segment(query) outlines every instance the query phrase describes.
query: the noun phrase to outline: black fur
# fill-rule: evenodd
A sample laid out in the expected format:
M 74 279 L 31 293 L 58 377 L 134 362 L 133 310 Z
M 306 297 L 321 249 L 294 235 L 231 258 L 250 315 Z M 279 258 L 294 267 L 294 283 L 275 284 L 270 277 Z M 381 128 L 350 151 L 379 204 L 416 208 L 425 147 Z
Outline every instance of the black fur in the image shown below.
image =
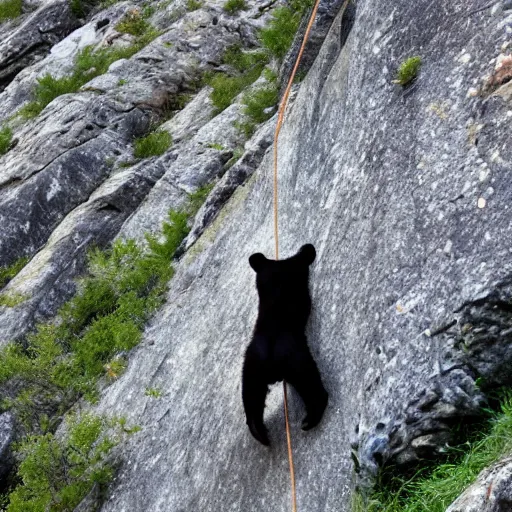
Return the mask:
M 320 421 L 326 406 L 328 397 L 322 383 L 318 369 L 309 351 L 305 330 L 311 307 L 311 300 L 308 287 L 309 267 L 316 257 L 314 245 L 308 244 L 302 247 L 296 255 L 285 260 L 269 260 L 261 253 L 253 254 L 248 261 L 257 274 L 256 281 L 259 298 L 259 311 L 252 339 L 246 351 L 242 379 L 242 395 L 247 422 L 252 435 L 264 445 L 269 445 L 269 439 L 263 421 L 265 402 L 269 384 L 284 380 L 295 388 L 305 403 L 307 413 L 301 428 L 307 430 L 317 425 Z

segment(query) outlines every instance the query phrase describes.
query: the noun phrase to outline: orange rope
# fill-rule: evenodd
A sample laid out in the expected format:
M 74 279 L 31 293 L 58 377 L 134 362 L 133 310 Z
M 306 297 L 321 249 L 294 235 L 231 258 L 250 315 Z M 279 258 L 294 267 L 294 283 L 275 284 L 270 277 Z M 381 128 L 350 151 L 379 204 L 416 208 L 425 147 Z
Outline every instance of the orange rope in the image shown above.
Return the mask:
M 299 65 L 319 6 L 320 0 L 316 0 L 304 36 L 303 40 L 282 99 L 279 107 L 277 123 L 274 138 L 274 178 L 273 182 L 274 188 L 274 228 L 275 250 L 275 259 L 279 260 L 278 208 L 278 138 L 283 122 L 285 112 L 294 78 Z M 292 501 L 292 511 L 297 512 L 296 495 L 295 476 L 289 419 L 288 414 L 287 391 L 286 383 L 283 379 L 284 407 L 286 432 L 290 473 Z M 349 1 L 345 0 L 345 6 Z

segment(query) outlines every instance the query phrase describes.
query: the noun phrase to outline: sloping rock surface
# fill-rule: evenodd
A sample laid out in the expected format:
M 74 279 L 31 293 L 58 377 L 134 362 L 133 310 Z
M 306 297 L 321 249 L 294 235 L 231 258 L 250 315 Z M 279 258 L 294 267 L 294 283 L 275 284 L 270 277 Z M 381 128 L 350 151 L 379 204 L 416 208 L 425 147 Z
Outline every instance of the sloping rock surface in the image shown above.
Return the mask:
M 280 141 L 280 237 L 282 258 L 294 253 L 302 243 L 313 242 L 319 252 L 310 277 L 314 308 L 309 327 L 310 345 L 330 395 L 330 403 L 320 427 L 305 434 L 298 427 L 305 411 L 293 393 L 291 417 L 300 509 L 320 511 L 348 510 L 353 474 L 349 445 L 354 448 L 363 485 L 387 459 L 405 463 L 436 449 L 453 423 L 465 415 L 476 415 L 485 398 L 474 382 L 485 367 L 485 348 L 473 352 L 463 347 L 483 333 L 509 365 L 511 337 L 509 328 L 511 255 L 510 179 L 510 103 L 496 91 L 477 94 L 511 40 L 512 12 L 458 1 L 452 3 L 360 0 L 351 33 L 341 38 L 343 24 L 339 14 L 289 113 Z M 273 256 L 271 154 L 267 154 L 257 172 L 238 190 L 214 222 L 185 255 L 170 290 L 168 302 L 146 332 L 143 344 L 135 350 L 126 374 L 105 392 L 98 410 L 125 414 L 143 430 L 123 448 L 124 462 L 102 511 L 289 510 L 289 483 L 280 386 L 273 388 L 267 403 L 266 418 L 273 446 L 266 450 L 252 439 L 245 425 L 240 395 L 240 373 L 243 355 L 256 314 L 255 279 L 246 259 L 257 250 Z M 406 89 L 392 83 L 398 64 L 411 55 L 420 55 L 423 63 L 418 79 Z M 165 392 L 159 400 L 144 396 L 146 387 L 158 387 Z
M 480 474 L 476 482 L 472 485 L 448 508 L 446 512 L 509 512 L 512 508 L 512 460 L 507 458 L 494 465 Z

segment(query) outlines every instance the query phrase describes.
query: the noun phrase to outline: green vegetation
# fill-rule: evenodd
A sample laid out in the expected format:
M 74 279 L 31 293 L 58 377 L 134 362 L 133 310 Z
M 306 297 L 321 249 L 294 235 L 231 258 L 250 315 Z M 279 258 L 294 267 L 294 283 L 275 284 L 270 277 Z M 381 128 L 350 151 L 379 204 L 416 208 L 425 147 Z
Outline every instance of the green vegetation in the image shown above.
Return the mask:
M 253 123 L 262 123 L 271 117 L 274 111 L 266 112 L 265 111 L 276 105 L 278 100 L 278 91 L 277 86 L 273 84 L 269 84 L 269 85 L 252 90 L 244 95 L 242 102 L 245 106 L 243 112 Z
M 8 19 L 13 19 L 19 17 L 22 13 L 22 0 L 0 0 L 0 23 Z
M 476 478 L 480 471 L 512 452 L 512 394 L 508 393 L 502 399 L 500 413 L 492 413 L 485 433 L 471 439 L 464 444 L 455 448 L 448 448 L 446 461 L 434 467 L 428 467 L 409 479 L 393 477 L 388 484 L 378 486 L 366 505 L 360 495 L 354 497 L 353 511 L 382 512 L 443 512 Z
M 247 9 L 247 5 L 245 1 L 246 0 L 227 0 L 223 7 L 224 11 L 225 11 L 232 15 L 241 10 L 243 10 Z
M 168 223 L 164 221 L 161 236 L 147 235 L 145 248 L 130 240 L 117 240 L 107 250 L 93 249 L 88 253 L 88 274 L 79 281 L 77 294 L 60 309 L 56 321 L 39 325 L 22 343 L 12 342 L 0 350 L 0 384 L 11 392 L 0 403 L 0 411 L 11 410 L 20 426 L 19 434 L 22 438 L 18 450 L 19 468 L 12 482 L 19 484 L 10 494 L 6 512 L 39 511 L 70 511 L 96 485 L 102 486 L 110 478 L 111 470 L 105 463 L 107 453 L 114 444 L 106 432 L 106 420 L 86 416 L 78 421 L 70 420 L 67 437 L 53 436 L 67 411 L 82 397 L 93 402 L 97 399 L 97 384 L 100 379 L 115 380 L 125 370 L 127 361 L 121 356 L 139 342 L 146 322 L 165 299 L 167 283 L 173 274 L 172 261 L 177 249 L 188 232 L 188 219 L 195 214 L 209 188 L 203 187 L 190 196 L 188 205 L 181 211 L 170 211 Z M 136 432 L 137 428 L 127 429 L 125 420 L 115 420 L 124 433 Z M 8 279 L 21 265 L 21 261 L 6 273 Z M 158 391 L 153 389 L 149 395 L 156 397 Z M 5 497 L 0 496 L 0 503 L 5 503 Z
M 154 31 L 155 30 L 148 21 L 147 22 L 140 10 L 136 9 L 132 9 L 127 13 L 119 23 L 115 27 L 118 32 L 124 33 L 139 37 L 143 36 L 150 31 Z
M 167 131 L 163 130 L 159 131 L 155 131 L 143 137 L 134 140 L 134 156 L 137 158 L 145 158 L 162 155 L 172 144 L 172 137 Z
M 0 306 L 8 307 L 11 308 L 16 306 L 27 300 L 28 296 L 22 294 L 16 293 L 0 293 Z
M 221 151 L 225 150 L 225 148 L 223 145 L 216 143 L 208 143 L 207 146 L 209 148 L 215 149 Z
M 242 147 L 238 147 L 240 148 L 236 148 L 233 152 L 233 154 L 229 161 L 225 164 L 225 169 L 229 169 L 230 168 L 240 159 L 244 152 L 244 148 Z
M 161 397 L 163 393 L 162 392 L 159 388 L 149 388 L 149 387 L 145 389 L 145 395 L 152 398 L 159 398 Z
M 48 511 L 57 512 L 72 511 L 92 489 L 95 484 L 102 488 L 111 480 L 113 473 L 112 467 L 107 463 L 107 457 L 111 449 L 118 444 L 124 434 L 128 432 L 124 427 L 125 421 L 109 420 L 89 414 L 84 414 L 79 418 L 72 416 L 67 417 L 67 435 L 58 437 L 51 433 L 29 436 L 16 448 L 16 454 L 21 461 L 19 465 L 19 476 L 22 481 L 10 494 L 6 512 Z
M 33 93 L 34 100 L 20 109 L 19 113 L 23 118 L 28 119 L 35 117 L 52 101 L 57 97 L 64 94 L 76 92 L 85 84 L 95 77 L 106 73 L 110 65 L 117 60 L 130 57 L 139 51 L 161 33 L 156 30 L 144 20 L 145 31 L 138 35 L 132 45 L 125 47 L 102 49 L 94 52 L 91 46 L 85 48 L 77 54 L 72 75 L 56 78 L 48 74 L 38 79 L 38 83 Z
M 203 2 L 198 0 L 187 0 L 186 3 L 186 8 L 188 12 L 194 11 L 199 9 L 203 6 Z
M 208 184 L 201 187 L 194 192 L 189 195 L 189 201 L 190 207 L 193 211 L 197 212 L 201 206 L 206 200 L 214 186 L 214 184 Z
M 9 127 L 5 127 L 0 129 L 0 156 L 5 154 L 6 153 L 7 153 L 10 148 L 12 139 L 12 131 Z
M 212 76 L 206 77 L 206 81 L 213 89 L 210 97 L 216 109 L 217 113 L 221 112 L 231 104 L 234 98 L 248 86 L 258 79 L 268 61 L 268 57 L 262 51 L 244 52 L 239 45 L 235 45 L 228 48 L 223 57 L 223 63 L 231 66 L 234 70 L 235 74 L 220 73 Z
M 420 67 L 422 62 L 419 56 L 410 57 L 403 62 L 399 67 L 397 73 L 397 77 L 393 82 L 405 87 L 411 83 L 415 80 L 419 72 Z
M 18 274 L 27 263 L 29 259 L 28 257 L 21 257 L 9 266 L 4 267 L 0 267 L 0 288 L 2 288 L 13 278 Z
M 118 86 L 122 86 L 128 83 L 129 82 L 125 79 L 120 79 L 118 82 Z
M 281 59 L 285 56 L 292 43 L 300 23 L 301 18 L 305 11 L 312 5 L 312 1 L 308 0 L 292 0 L 289 6 L 277 7 L 272 14 L 272 18 L 268 26 L 260 31 L 260 40 L 263 46 L 271 56 Z

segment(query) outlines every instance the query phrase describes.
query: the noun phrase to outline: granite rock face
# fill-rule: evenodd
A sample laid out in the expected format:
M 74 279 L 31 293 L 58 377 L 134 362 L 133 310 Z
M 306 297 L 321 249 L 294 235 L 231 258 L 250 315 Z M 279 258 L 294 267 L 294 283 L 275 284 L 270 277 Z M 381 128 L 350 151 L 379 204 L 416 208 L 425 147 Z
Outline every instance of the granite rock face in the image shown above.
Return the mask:
M 313 310 L 308 330 L 309 344 L 331 399 L 320 427 L 304 434 L 299 428 L 305 410 L 292 389 L 290 406 L 299 509 L 326 512 L 348 510 L 354 484 L 369 489 L 379 468 L 388 462 L 408 467 L 422 457 L 435 457 L 454 424 L 479 415 L 489 389 L 509 383 L 512 372 L 511 149 L 512 97 L 508 65 L 512 44 L 512 12 L 506 3 L 469 2 L 359 0 L 342 12 L 340 1 L 323 3 L 312 46 L 308 49 L 309 73 L 295 92 L 279 142 L 279 199 L 280 255 L 287 258 L 305 243 L 314 243 L 318 256 L 310 271 Z M 264 24 L 275 5 L 252 2 L 237 17 L 224 13 L 221 2 L 208 2 L 191 13 L 181 0 L 159 10 L 150 19 L 163 33 L 131 58 L 118 61 L 75 94 L 58 97 L 34 120 L 15 127 L 16 146 L 0 159 L 0 264 L 6 265 L 27 254 L 33 258 L 2 292 L 28 297 L 14 308 L 0 307 L 1 344 L 28 331 L 37 320 L 49 317 L 74 290 L 73 278 L 83 270 L 86 249 L 93 243 L 105 245 L 117 236 L 142 240 L 145 232 L 157 232 L 169 209 L 183 205 L 188 194 L 207 184 L 215 185 L 193 224 L 165 304 L 147 328 L 141 344 L 131 352 L 126 373 L 102 393 L 96 412 L 121 415 L 143 428 L 117 449 L 119 469 L 101 507 L 101 511 L 289 510 L 289 482 L 280 385 L 273 387 L 267 400 L 266 419 L 273 445 L 267 450 L 252 439 L 244 421 L 240 385 L 242 358 L 256 316 L 257 297 L 248 257 L 256 251 L 273 258 L 272 138 L 275 115 L 246 142 L 233 124 L 243 119 L 241 99 L 216 116 L 206 88 L 198 92 L 198 77 L 206 70 L 221 69 L 223 49 L 233 44 L 256 45 L 256 29 Z M 0 95 L 0 117 L 4 123 L 28 100 L 37 78 L 49 72 L 61 77 L 70 71 L 78 50 L 91 43 L 101 48 L 114 34 L 116 21 L 137 4 L 120 3 L 110 8 L 108 25 L 102 12 L 56 46 L 61 49 L 20 72 Z M 160 127 L 173 135 L 174 143 L 163 155 L 140 161 L 133 157 L 133 139 L 165 119 L 165 107 L 181 94 L 195 95 L 183 110 Z M 406 88 L 393 83 L 399 63 L 416 54 L 423 60 L 418 77 Z M 147 397 L 146 388 L 161 388 L 161 398 Z M 79 508 L 85 511 L 97 501 L 92 493 Z M 293 48 L 282 67 L 282 77 L 293 58 Z
M 491 386 L 508 379 L 511 358 L 510 309 L 511 236 L 509 175 L 512 161 L 508 143 L 510 102 L 499 89 L 480 93 L 509 43 L 512 19 L 508 11 L 479 10 L 460 0 L 452 3 L 395 1 L 390 4 L 360 0 L 350 34 L 339 13 L 289 112 L 280 140 L 280 238 L 282 258 L 294 253 L 302 243 L 313 242 L 319 255 L 312 268 L 311 286 L 314 306 L 309 328 L 310 345 L 330 395 L 329 407 L 319 428 L 306 434 L 299 430 L 304 408 L 293 393 L 291 416 L 300 507 L 306 510 L 348 510 L 354 473 L 350 445 L 358 462 L 357 484 L 368 487 L 380 466 L 390 460 L 407 466 L 423 455 L 435 456 L 440 446 L 450 438 L 450 425 L 479 414 L 487 390 L 475 383 L 482 376 Z M 168 302 L 149 327 L 142 345 L 134 351 L 127 373 L 104 393 L 98 410 L 127 414 L 143 430 L 123 448 L 124 463 L 101 510 L 288 510 L 289 486 L 280 386 L 273 387 L 267 402 L 266 419 L 273 445 L 268 451 L 253 441 L 245 425 L 240 395 L 240 374 L 243 354 L 256 314 L 255 280 L 246 258 L 255 251 L 273 257 L 271 154 L 265 155 L 260 166 L 184 256 L 169 292 Z M 406 89 L 392 83 L 399 64 L 410 55 L 420 55 L 423 63 L 418 78 Z M 165 391 L 158 401 L 143 395 L 148 385 Z
M 447 512 L 509 512 L 512 508 L 512 460 L 507 458 L 494 465 L 490 468 L 483 471 L 479 476 L 476 482 L 467 489 L 447 510 Z

